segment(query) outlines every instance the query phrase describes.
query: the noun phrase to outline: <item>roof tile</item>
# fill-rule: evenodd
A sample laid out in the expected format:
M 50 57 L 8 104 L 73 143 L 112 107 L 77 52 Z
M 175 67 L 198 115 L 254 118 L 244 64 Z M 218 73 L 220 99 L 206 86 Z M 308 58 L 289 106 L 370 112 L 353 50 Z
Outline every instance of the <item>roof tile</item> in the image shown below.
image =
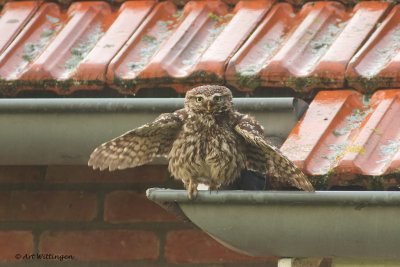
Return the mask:
M 59 27 L 58 23 L 63 17 L 58 6 L 53 3 L 46 3 L 37 11 L 27 25 L 22 30 L 15 39 L 0 56 L 0 74 L 3 79 L 7 80 L 7 84 L 11 84 L 15 81 L 21 78 L 23 71 L 29 69 L 29 62 L 35 58 L 48 45 L 53 34 L 58 31 Z M 13 94 L 18 90 L 24 89 L 21 87 L 17 87 L 15 91 L 9 92 Z M 7 89 L 14 89 L 13 86 Z M 23 19 L 26 21 L 29 19 L 25 18 Z
M 344 87 L 344 74 L 347 64 L 357 50 L 362 44 L 391 4 L 387 2 L 361 2 L 348 12 L 343 5 L 336 2 L 312 2 L 304 5 L 300 12 L 295 13 L 291 6 L 285 3 L 276 4 L 272 10 L 240 50 L 235 55 L 229 63 L 226 74 L 226 78 L 229 83 L 243 90 L 251 90 L 259 86 L 283 86 L 290 87 L 297 91 L 308 91 L 317 86 L 324 88 L 333 88 Z
M 0 30 L 1 34 L 0 41 L 0 53 L 2 53 L 12 41 L 28 20 L 32 17 L 34 13 L 39 7 L 38 2 L 26 1 L 20 2 L 12 2 L 6 3 L 1 12 L 0 17 Z
M 75 2 L 70 7 L 59 25 L 58 19 L 52 21 L 46 14 L 46 17 L 50 22 L 60 26 L 54 28 L 56 31 L 51 41 L 43 52 L 29 64 L 27 69 L 22 74 L 20 78 L 23 80 L 34 81 L 38 81 L 55 80 L 62 84 L 64 81 L 68 81 L 75 73 L 79 65 L 107 30 L 111 23 L 110 17 L 112 15 L 110 6 L 104 2 Z M 63 93 L 63 90 L 57 90 L 58 93 Z
M 293 130 L 281 148 L 283 152 L 295 162 L 302 167 L 305 173 L 315 176 L 330 176 L 335 177 L 330 180 L 330 185 L 343 185 L 356 184 L 371 188 L 371 178 L 366 185 L 366 180 L 353 180 L 360 174 L 364 176 L 378 176 L 394 174 L 388 177 L 381 186 L 391 184 L 391 179 L 397 179 L 400 168 L 400 120 L 398 115 L 400 111 L 400 90 L 383 90 L 375 92 L 371 97 L 352 90 L 345 90 L 341 91 L 322 91 L 318 93 L 305 114 Z M 334 180 L 339 178 L 343 180 Z
M 105 75 L 108 65 L 113 57 L 121 48 L 136 30 L 144 19 L 151 11 L 157 2 L 147 0 L 145 1 L 129 1 L 122 4 L 118 12 L 113 17 L 109 17 L 110 20 L 116 17 L 112 24 L 93 48 L 87 55 L 76 71 L 75 75 L 72 76 L 79 80 L 98 80 L 105 81 Z
M 181 16 L 176 15 L 177 9 L 170 7 L 171 3 L 161 3 L 143 24 L 140 33 L 134 35 L 128 43 L 128 47 L 122 51 L 111 64 L 111 68 L 116 70 L 114 65 L 118 65 L 120 73 L 117 77 L 115 72 L 108 75 L 109 79 L 116 78 L 125 79 L 124 84 L 128 83 L 130 88 L 136 91 L 144 86 L 173 86 L 178 92 L 184 92 L 195 84 L 202 83 L 223 83 L 226 63 L 261 20 L 271 6 L 271 2 L 262 0 L 258 1 L 242 1 L 238 3 L 233 11 L 229 13 L 227 5 L 219 1 L 192 1 L 185 5 Z M 148 43 L 146 45 L 138 44 L 140 41 Z M 170 13 L 164 12 L 167 6 Z
M 182 9 L 170 1 L 159 2 L 152 1 L 126 1 L 118 10 L 103 2 L 75 2 L 66 11 L 55 3 L 19 2 L 6 3 L 0 18 L 0 75 L 3 95 L 16 95 L 20 90 L 49 89 L 59 94 L 67 94 L 79 89 L 101 89 L 108 85 L 118 89 L 121 93 L 132 94 L 143 88 L 170 87 L 183 93 L 194 85 L 208 83 L 227 84 L 243 91 L 252 91 L 259 87 L 290 87 L 296 91 L 306 93 L 314 89 L 341 88 L 352 87 L 361 92 L 372 92 L 378 88 L 399 86 L 398 55 L 398 6 L 392 7 L 390 2 L 364 1 L 352 7 L 346 7 L 338 2 L 308 2 L 300 10 L 287 3 L 276 3 L 272 0 L 244 0 L 237 2 L 233 8 L 221 1 L 191 1 L 186 3 Z
M 39 85 L 44 87 L 55 88 L 55 81 L 59 83 L 71 78 L 79 64 L 108 28 L 110 25 L 110 20 L 106 17 L 112 15 L 111 10 L 109 5 L 103 2 L 74 2 L 66 13 L 61 11 L 58 5 L 51 3 L 45 3 L 30 21 L 17 38 L 0 57 L 0 75 L 10 81 L 14 81 L 18 80 L 21 85 L 16 88 L 11 87 L 10 90 L 17 90 L 34 88 Z M 64 93 L 63 90 L 55 90 L 59 93 Z
M 399 51 L 400 47 L 400 6 L 396 5 L 390 12 L 372 35 L 365 44 L 352 59 L 346 71 L 346 76 L 349 85 L 362 92 L 372 92 L 378 88 L 387 87 L 396 87 L 400 86 L 400 77 L 399 73 L 400 65 L 400 55 Z
M 111 86 L 117 87 L 124 93 L 132 93 L 130 85 L 135 84 L 135 80 L 149 62 L 151 57 L 153 56 L 160 46 L 164 44 L 167 38 L 177 26 L 183 17 L 183 13 L 177 9 L 173 2 L 160 2 L 152 11 L 113 59 L 110 64 L 107 71 L 107 79 Z M 142 77 L 142 79 L 150 79 L 152 75 L 148 77 Z

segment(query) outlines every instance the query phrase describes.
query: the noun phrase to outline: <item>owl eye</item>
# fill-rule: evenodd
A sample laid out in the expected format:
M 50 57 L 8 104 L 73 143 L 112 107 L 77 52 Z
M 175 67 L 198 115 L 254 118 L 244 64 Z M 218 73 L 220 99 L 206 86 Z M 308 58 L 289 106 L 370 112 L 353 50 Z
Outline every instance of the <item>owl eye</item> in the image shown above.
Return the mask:
M 201 102 L 203 101 L 203 97 L 196 97 L 196 102 L 200 103 Z
M 221 96 L 214 96 L 213 100 L 214 98 L 214 101 L 219 102 L 221 101 Z

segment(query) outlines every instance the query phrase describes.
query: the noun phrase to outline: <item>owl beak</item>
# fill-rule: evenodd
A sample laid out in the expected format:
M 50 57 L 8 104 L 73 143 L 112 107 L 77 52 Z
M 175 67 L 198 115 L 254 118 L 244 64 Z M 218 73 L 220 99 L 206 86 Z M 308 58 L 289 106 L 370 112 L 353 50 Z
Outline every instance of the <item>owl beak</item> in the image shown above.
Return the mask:
M 210 111 L 211 106 L 210 108 L 210 101 L 209 103 L 208 101 L 207 106 L 208 111 Z

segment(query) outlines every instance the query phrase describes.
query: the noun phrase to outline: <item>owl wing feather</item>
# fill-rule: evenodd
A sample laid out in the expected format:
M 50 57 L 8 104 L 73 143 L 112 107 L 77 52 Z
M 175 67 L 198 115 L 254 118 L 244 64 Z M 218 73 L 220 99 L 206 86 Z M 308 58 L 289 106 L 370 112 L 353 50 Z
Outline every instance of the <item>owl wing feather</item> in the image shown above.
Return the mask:
M 314 191 L 313 187 L 307 178 L 295 164 L 282 154 L 280 150 L 271 144 L 265 139 L 264 132 L 261 126 L 251 117 L 243 115 L 234 128 L 237 133 L 244 138 L 247 146 L 247 152 L 246 156 L 247 158 L 246 167 L 250 170 L 265 174 L 269 173 L 274 175 L 279 182 L 287 183 L 293 186 L 306 191 Z
M 174 112 L 161 114 L 156 120 L 152 122 L 127 132 L 120 136 L 97 147 L 92 153 L 87 164 L 95 169 L 103 170 L 108 168 L 111 171 L 118 169 L 124 169 L 139 166 L 149 162 L 156 157 L 166 157 L 169 153 L 173 143 L 177 135 L 181 129 L 186 115 L 186 111 L 182 109 Z

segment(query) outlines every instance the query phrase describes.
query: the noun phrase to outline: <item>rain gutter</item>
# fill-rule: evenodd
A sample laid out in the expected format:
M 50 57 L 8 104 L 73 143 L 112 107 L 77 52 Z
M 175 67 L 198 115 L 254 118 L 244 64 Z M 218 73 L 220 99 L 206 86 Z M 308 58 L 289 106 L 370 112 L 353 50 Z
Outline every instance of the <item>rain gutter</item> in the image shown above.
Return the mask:
M 147 197 L 170 210 L 181 211 L 187 218 L 206 232 L 215 239 L 224 245 L 239 252 L 255 256 L 296 258 L 300 257 L 317 258 L 327 257 L 332 258 L 381 259 L 400 259 L 399 249 L 400 245 L 400 192 L 386 191 L 320 191 L 316 192 L 252 191 L 200 191 L 196 200 L 190 201 L 185 190 L 173 190 L 152 188 L 147 190 Z
M 0 99 L 0 124 L 2 128 L 0 132 L 0 165 L 42 165 L 65 164 L 86 164 L 91 151 L 100 144 L 130 130 L 153 120 L 161 113 L 173 111 L 183 107 L 183 98 L 76 98 L 60 99 L 44 98 L 46 99 Z M 235 108 L 244 113 L 249 113 L 257 118 L 264 127 L 267 135 L 279 137 L 285 139 L 298 120 L 293 110 L 293 98 L 236 98 L 234 102 Z

